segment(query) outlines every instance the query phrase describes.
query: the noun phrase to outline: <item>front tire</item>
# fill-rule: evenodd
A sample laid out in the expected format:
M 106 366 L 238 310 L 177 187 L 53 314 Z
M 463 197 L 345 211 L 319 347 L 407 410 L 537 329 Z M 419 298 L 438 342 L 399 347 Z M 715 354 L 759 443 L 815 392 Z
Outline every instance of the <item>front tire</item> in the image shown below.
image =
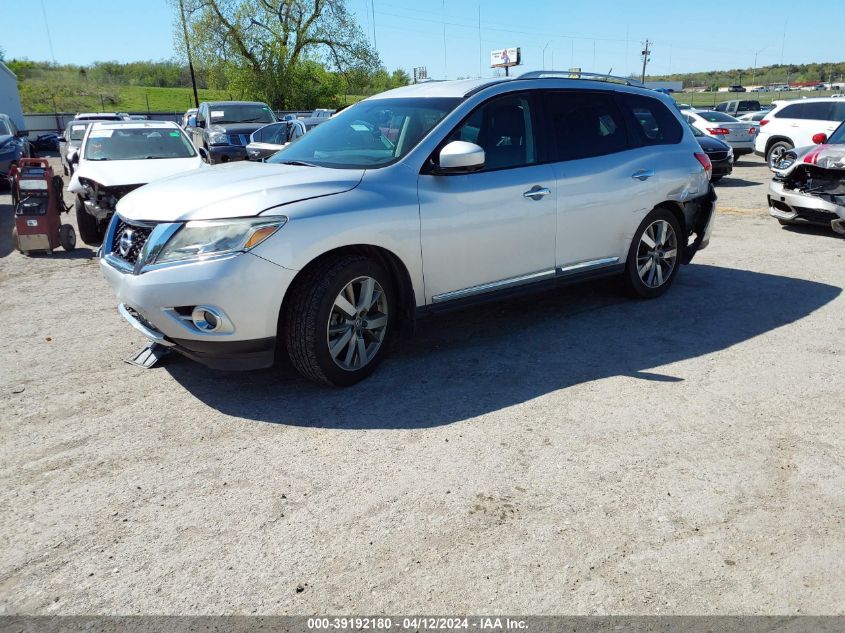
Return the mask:
M 779 141 L 772 144 L 767 151 L 766 158 L 769 168 L 773 169 L 781 159 L 786 152 L 794 148 L 793 144 L 787 141 Z
M 395 311 L 394 290 L 391 277 L 379 263 L 357 254 L 327 260 L 312 267 L 295 281 L 283 320 L 283 336 L 292 364 L 305 378 L 333 386 L 351 386 L 372 374 L 385 355 L 392 330 Z
M 85 208 L 83 199 L 77 195 L 75 203 L 75 210 L 79 234 L 83 242 L 92 246 L 98 246 L 102 243 L 103 235 L 99 227 L 99 223 L 95 217 L 89 213 Z
M 642 222 L 635 234 L 629 250 L 624 277 L 627 289 L 636 297 L 645 298 L 656 298 L 665 293 L 674 281 L 681 263 L 681 248 L 685 243 L 679 222 L 669 210 L 658 207 L 651 211 Z

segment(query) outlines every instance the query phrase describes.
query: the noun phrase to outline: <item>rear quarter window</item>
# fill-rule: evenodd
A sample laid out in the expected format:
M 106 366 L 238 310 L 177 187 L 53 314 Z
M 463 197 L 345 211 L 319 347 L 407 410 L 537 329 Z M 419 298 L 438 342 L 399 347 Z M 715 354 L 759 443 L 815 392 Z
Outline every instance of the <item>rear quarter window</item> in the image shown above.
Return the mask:
M 631 119 L 635 140 L 639 141 L 638 145 L 652 145 L 675 144 L 681 141 L 684 132 L 681 124 L 668 108 L 658 100 L 638 95 L 621 93 L 620 97 Z

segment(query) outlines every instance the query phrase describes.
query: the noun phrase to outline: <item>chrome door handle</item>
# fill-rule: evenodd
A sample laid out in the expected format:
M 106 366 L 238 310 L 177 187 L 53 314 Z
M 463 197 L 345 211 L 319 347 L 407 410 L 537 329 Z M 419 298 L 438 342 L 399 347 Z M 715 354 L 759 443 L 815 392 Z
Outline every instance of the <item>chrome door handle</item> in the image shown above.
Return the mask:
M 547 188 L 536 185 L 529 190 L 523 193 L 523 198 L 529 198 L 535 200 L 539 200 L 543 197 L 551 194 L 551 190 Z
M 654 176 L 655 174 L 654 170 L 649 170 L 641 169 L 632 174 L 632 178 L 637 179 L 641 181 L 644 181 Z

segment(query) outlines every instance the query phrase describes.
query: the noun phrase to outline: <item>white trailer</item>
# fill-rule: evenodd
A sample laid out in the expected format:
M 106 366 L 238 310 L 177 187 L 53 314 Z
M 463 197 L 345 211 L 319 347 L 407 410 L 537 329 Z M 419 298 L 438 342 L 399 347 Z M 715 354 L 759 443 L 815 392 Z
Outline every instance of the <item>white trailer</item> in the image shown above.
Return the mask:
M 24 118 L 20 101 L 16 75 L 4 64 L 0 61 L 0 113 L 7 114 L 18 128 L 22 130 L 26 129 Z

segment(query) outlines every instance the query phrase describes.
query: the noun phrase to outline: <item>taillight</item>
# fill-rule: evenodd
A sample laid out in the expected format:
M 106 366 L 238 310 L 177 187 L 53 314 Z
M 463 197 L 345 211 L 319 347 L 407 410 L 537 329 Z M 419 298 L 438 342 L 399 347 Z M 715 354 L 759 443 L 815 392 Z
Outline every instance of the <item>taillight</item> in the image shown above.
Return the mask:
M 750 129 L 749 127 L 748 134 L 751 135 L 752 135 L 756 134 L 757 128 L 755 127 L 751 127 Z
M 730 134 L 730 130 L 721 127 L 718 127 L 714 128 L 707 128 L 708 132 L 714 135 L 726 135 Z
M 707 176 L 708 180 L 710 180 L 712 175 L 712 165 L 711 161 L 706 153 L 700 153 L 696 152 L 698 153 L 694 153 L 695 158 L 697 159 L 704 169 Z
M 762 119 L 759 123 L 759 124 L 761 127 L 767 125 L 769 122 L 770 121 L 766 119 Z

